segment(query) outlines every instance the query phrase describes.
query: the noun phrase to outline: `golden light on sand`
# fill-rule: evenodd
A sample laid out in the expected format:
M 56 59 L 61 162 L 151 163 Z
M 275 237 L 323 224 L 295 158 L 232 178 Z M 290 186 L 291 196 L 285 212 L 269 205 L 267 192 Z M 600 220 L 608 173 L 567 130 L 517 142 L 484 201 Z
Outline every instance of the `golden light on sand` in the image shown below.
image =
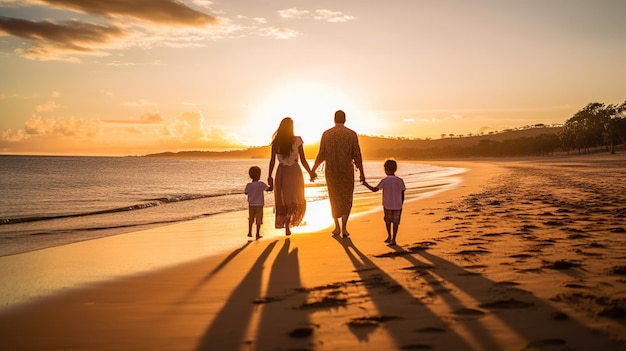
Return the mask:
M 307 211 L 300 226 L 294 228 L 292 232 L 311 232 L 321 230 L 332 226 L 333 222 L 330 205 L 330 201 L 315 201 L 307 203 Z

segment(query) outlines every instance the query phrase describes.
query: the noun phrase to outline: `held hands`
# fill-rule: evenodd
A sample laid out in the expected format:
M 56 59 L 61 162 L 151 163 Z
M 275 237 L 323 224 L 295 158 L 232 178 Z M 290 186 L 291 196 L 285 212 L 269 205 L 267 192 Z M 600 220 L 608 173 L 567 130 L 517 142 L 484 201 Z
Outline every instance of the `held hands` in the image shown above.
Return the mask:
M 309 170 L 308 172 L 310 177 L 310 181 L 313 182 L 316 180 L 317 176 L 317 175 L 313 170 Z

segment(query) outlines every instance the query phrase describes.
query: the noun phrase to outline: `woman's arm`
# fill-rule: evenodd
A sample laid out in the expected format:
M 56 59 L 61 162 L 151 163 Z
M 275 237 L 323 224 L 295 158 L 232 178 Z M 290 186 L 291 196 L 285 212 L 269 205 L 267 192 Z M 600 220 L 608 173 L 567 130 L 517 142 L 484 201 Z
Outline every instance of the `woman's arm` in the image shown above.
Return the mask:
M 310 177 L 310 181 L 313 182 L 317 177 L 310 167 L 306 158 L 302 145 L 301 144 L 298 148 L 299 155 L 300 161 L 304 168 L 308 173 Z
M 275 147 L 276 146 L 272 145 L 270 158 L 269 167 L 268 184 L 270 188 L 273 188 L 273 179 L 272 177 L 273 171 L 275 164 L 276 152 Z
M 310 173 L 311 171 L 311 169 L 305 156 L 305 155 L 302 144 L 298 148 L 299 155 L 300 159 L 300 161 L 306 171 Z

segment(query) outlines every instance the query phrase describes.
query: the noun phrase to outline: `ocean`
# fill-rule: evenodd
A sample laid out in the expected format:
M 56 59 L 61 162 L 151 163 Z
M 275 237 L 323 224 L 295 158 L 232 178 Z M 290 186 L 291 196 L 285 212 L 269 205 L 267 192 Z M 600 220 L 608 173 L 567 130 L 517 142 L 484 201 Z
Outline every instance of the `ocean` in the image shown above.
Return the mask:
M 246 209 L 248 204 L 242 190 L 249 181 L 248 168 L 254 164 L 262 168 L 262 181 L 268 178 L 268 159 L 200 159 L 178 158 L 124 157 L 5 156 L 0 156 L 0 257 L 91 239 L 114 235 Z M 410 201 L 439 192 L 457 184 L 463 169 L 404 162 L 400 160 L 397 175 L 403 178 L 407 186 L 406 200 Z M 372 193 L 356 181 L 354 213 L 361 213 L 377 209 L 381 205 L 380 193 Z M 305 173 L 305 196 L 310 204 L 328 200 L 322 169 L 318 179 L 312 184 Z M 368 183 L 375 185 L 385 175 L 380 161 L 364 162 Z M 266 206 L 273 207 L 273 195 L 266 194 Z M 242 231 L 247 231 L 247 221 L 242 220 Z M 266 220 L 265 226 L 274 222 Z

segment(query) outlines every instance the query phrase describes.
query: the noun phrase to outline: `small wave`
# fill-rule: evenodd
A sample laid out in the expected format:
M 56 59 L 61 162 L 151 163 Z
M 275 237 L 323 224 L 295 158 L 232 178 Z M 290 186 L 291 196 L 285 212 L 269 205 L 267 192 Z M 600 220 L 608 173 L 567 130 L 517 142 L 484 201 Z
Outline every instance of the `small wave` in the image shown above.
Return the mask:
M 6 225 L 22 223 L 36 222 L 50 220 L 82 217 L 98 215 L 109 214 L 132 211 L 155 207 L 165 204 L 216 197 L 225 196 L 236 194 L 236 192 L 224 192 L 226 193 L 214 194 L 178 194 L 165 197 L 142 200 L 143 202 L 127 206 L 116 208 L 78 213 L 44 216 L 21 217 L 15 218 L 0 218 L 0 225 Z
M 151 202 L 157 202 L 162 204 L 193 200 L 201 199 L 218 197 L 237 194 L 239 192 L 231 191 L 232 192 L 227 192 L 215 194 L 177 194 L 166 197 L 155 198 L 149 199 L 145 199 L 142 201 Z

